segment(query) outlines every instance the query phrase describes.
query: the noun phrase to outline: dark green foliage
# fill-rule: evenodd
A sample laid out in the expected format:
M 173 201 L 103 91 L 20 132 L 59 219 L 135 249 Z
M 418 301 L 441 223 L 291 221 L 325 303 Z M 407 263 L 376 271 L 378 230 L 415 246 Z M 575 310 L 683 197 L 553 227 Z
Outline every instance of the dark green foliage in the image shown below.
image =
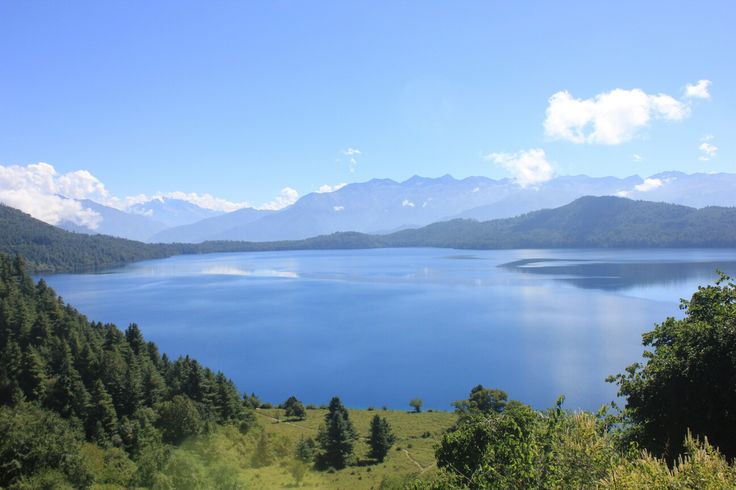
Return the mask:
M 324 425 L 319 428 L 318 439 L 322 452 L 319 459 L 319 465 L 326 468 L 331 467 L 337 469 L 344 468 L 351 457 L 352 457 L 354 445 L 357 439 L 357 434 L 351 422 L 347 411 L 338 397 L 333 397 L 329 405 Z
M 736 457 L 736 335 L 736 285 L 729 277 L 722 275 L 715 285 L 697 288 L 690 301 L 682 300 L 681 308 L 685 313 L 685 318 L 678 320 L 670 317 L 643 336 L 643 344 L 651 349 L 644 352 L 645 364 L 636 363 L 628 367 L 624 373 L 608 379 L 619 384 L 619 395 L 626 398 L 625 419 L 629 423 L 627 435 L 641 446 L 657 454 L 673 460 L 680 452 L 688 429 L 696 436 L 705 436 L 729 458 Z
M 501 412 L 477 413 L 468 416 L 453 429 L 444 435 L 436 451 L 437 465 L 444 470 L 442 478 L 432 488 L 474 488 L 496 489 L 519 488 L 539 489 L 556 488 L 597 488 L 595 484 L 605 477 L 621 458 L 601 418 L 588 413 L 571 413 L 561 409 L 562 397 L 554 408 L 541 413 L 517 401 L 509 401 Z
M 489 414 L 493 412 L 501 412 L 504 408 L 508 399 L 508 395 L 502 390 L 485 388 L 481 385 L 476 385 L 470 392 L 468 399 L 457 401 L 453 403 L 457 413 L 462 416 L 466 416 L 480 414 Z
M 0 407 L 0 487 L 4 487 L 48 469 L 54 469 L 59 473 L 53 478 L 77 487 L 86 487 L 92 480 L 92 476 L 86 468 L 80 452 L 84 438 L 81 431 L 73 427 L 70 423 L 51 411 L 45 410 L 32 403 L 21 402 L 12 407 L 6 406 Z
M 112 398 L 106 390 L 102 382 L 98 378 L 95 382 L 92 390 L 87 422 L 87 436 L 98 442 L 98 444 L 103 445 L 112 440 L 117 434 L 118 417 L 113 404 Z
M 162 402 L 158 408 L 159 418 L 158 426 L 161 430 L 164 442 L 175 444 L 179 444 L 184 441 L 187 437 L 199 434 L 203 428 L 203 421 L 199 411 L 192 400 L 188 396 L 182 395 L 176 395 L 169 401 Z
M 382 463 L 386 455 L 395 442 L 396 440 L 395 436 L 392 431 L 389 423 L 385 418 L 375 415 L 371 421 L 369 444 L 371 449 L 370 456 Z
M 306 463 L 310 463 L 314 460 L 316 452 L 316 444 L 314 440 L 310 437 L 305 438 L 302 436 L 296 446 L 295 452 L 298 459 Z
M 481 472 L 491 473 L 483 479 L 499 482 L 498 488 L 529 488 L 533 478 L 535 450 L 539 444 L 537 440 L 537 426 L 540 416 L 525 404 L 515 404 L 502 412 L 489 415 L 478 415 L 444 436 L 436 452 L 437 463 L 438 467 L 447 469 L 468 481 L 478 477 Z
M 173 362 L 159 353 L 155 345 L 145 341 L 137 325 L 131 325 L 124 333 L 113 325 L 92 322 L 63 302 L 41 279 L 35 286 L 25 270 L 23 260 L 0 255 L 0 406 L 17 408 L 3 408 L 3 427 L 20 448 L 31 443 L 37 444 L 25 455 L 13 456 L 7 451 L 0 455 L 0 468 L 8 464 L 9 478 L 25 477 L 30 486 L 68 479 L 74 487 L 82 487 L 82 478 L 65 469 L 64 463 L 57 461 L 45 470 L 44 465 L 50 465 L 58 448 L 68 446 L 70 462 L 76 457 L 75 436 L 96 443 L 105 454 L 90 452 L 90 458 L 108 462 L 101 465 L 109 469 L 113 463 L 125 474 L 138 463 L 137 481 L 144 485 L 151 484 L 154 475 L 166 463 L 167 453 L 161 443 L 178 443 L 217 424 L 232 423 L 245 433 L 255 423 L 253 411 L 243 402 L 233 382 L 221 373 L 216 373 L 186 356 Z M 22 425 L 37 439 L 25 441 L 13 430 Z M 26 457 L 34 460 L 18 467 L 13 458 L 19 461 Z M 54 419 L 58 421 L 58 430 L 47 429 Z M 26 419 L 15 413 L 23 407 Z M 100 476 L 95 473 L 96 483 L 104 483 Z
M 284 408 L 286 417 L 293 417 L 302 420 L 306 417 L 306 410 L 302 402 L 295 397 L 291 395 L 284 404 Z

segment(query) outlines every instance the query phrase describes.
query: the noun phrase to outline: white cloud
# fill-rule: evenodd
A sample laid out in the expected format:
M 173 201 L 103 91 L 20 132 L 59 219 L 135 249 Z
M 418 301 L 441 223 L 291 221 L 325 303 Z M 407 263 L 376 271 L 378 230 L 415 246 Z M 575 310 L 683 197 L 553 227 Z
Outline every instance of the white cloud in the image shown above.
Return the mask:
M 550 99 L 544 124 L 546 136 L 575 143 L 620 144 L 633 138 L 638 130 L 647 126 L 652 119 L 681 120 L 689 115 L 690 109 L 688 105 L 666 94 L 650 95 L 639 89 L 615 89 L 588 99 L 576 99 L 567 91 L 556 92 Z
M 667 183 L 671 182 L 672 178 L 663 179 L 655 178 L 646 178 L 642 183 L 635 185 L 633 189 L 628 190 L 624 190 L 616 192 L 615 195 L 621 197 L 629 197 L 635 192 L 648 192 L 657 189 L 661 187 Z
M 712 144 L 707 142 L 702 142 L 698 148 L 705 154 L 698 158 L 702 161 L 707 161 L 711 159 L 716 157 L 718 149 L 718 147 Z
M 265 210 L 280 210 L 292 204 L 298 200 L 300 194 L 296 190 L 290 187 L 286 187 L 281 190 L 279 195 L 271 201 L 262 204 L 258 209 Z
M 160 192 L 153 195 L 139 194 L 121 198 L 110 195 L 104 184 L 87 170 L 79 170 L 59 175 L 52 165 L 42 162 L 25 166 L 0 166 L 0 202 L 21 210 L 45 222 L 55 225 L 65 221 L 93 230 L 97 229 L 102 221 L 102 216 L 78 201 L 88 199 L 127 212 L 135 212 L 142 215 L 152 215 L 152 210 L 132 208 L 138 204 L 143 204 L 152 200 L 175 199 L 186 201 L 206 209 L 228 212 L 251 206 L 248 202 L 235 202 L 207 194 L 178 192 Z M 280 209 L 294 203 L 299 197 L 297 190 L 285 187 L 276 198 L 262 205 L 260 209 Z
M 407 199 L 404 199 L 402 202 L 402 207 L 411 207 L 411 208 L 415 207 L 415 204 L 411 201 Z
M 523 187 L 531 186 L 542 183 L 551 179 L 554 172 L 552 165 L 547 161 L 544 149 L 530 149 L 511 154 L 507 153 L 491 153 L 484 158 L 504 167 L 512 173 L 517 183 Z
M 664 185 L 665 181 L 655 178 L 646 178 L 642 183 L 635 186 L 634 189 L 640 192 L 647 192 L 655 189 L 660 187 Z
M 99 214 L 76 201 L 68 198 L 81 199 L 106 196 L 107 192 L 101 182 L 86 171 L 80 171 L 59 175 L 51 165 L 42 162 L 25 166 L 0 166 L 0 202 L 19 209 L 44 222 L 55 224 L 66 221 L 95 230 L 99 225 L 101 218 Z
M 700 80 L 695 84 L 687 84 L 685 91 L 685 96 L 688 98 L 701 98 L 706 99 L 710 98 L 709 87 L 711 85 L 711 81 L 703 79 L 704 80 Z
M 187 193 L 179 191 L 172 192 L 159 192 L 152 195 L 140 194 L 120 199 L 114 198 L 106 200 L 104 204 L 126 211 L 132 211 L 138 214 L 149 215 L 148 210 L 136 210 L 134 211 L 130 208 L 138 204 L 143 204 L 155 200 L 173 199 L 185 201 L 196 205 L 202 208 L 216 211 L 229 212 L 248 207 L 252 207 L 250 203 L 246 202 L 235 202 L 225 199 L 216 197 L 209 194 Z
M 474 193 L 476 193 L 480 191 L 480 187 L 476 187 L 471 191 Z
M 334 192 L 346 186 L 348 184 L 346 183 L 337 183 L 339 184 L 332 185 L 326 184 L 322 185 L 318 188 L 316 192 L 319 193 L 329 193 Z
M 333 210 L 336 212 L 339 212 L 344 210 L 346 208 L 343 206 L 333 206 Z
M 632 161 L 637 162 L 641 162 L 643 159 L 641 155 L 637 154 L 633 154 L 632 157 Z
M 352 174 L 354 172 L 358 164 L 357 157 L 361 155 L 361 150 L 350 147 L 340 153 L 348 157 L 349 170 Z

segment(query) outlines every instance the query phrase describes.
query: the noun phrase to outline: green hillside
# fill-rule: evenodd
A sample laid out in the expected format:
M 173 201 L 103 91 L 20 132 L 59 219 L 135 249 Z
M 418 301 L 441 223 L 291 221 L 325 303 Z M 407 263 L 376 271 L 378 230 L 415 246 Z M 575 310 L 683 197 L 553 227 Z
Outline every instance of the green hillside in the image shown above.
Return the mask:
M 48 272 L 99 270 L 141 260 L 162 258 L 182 254 L 290 250 L 358 249 L 396 247 L 429 247 L 471 249 L 561 248 L 631 248 L 736 247 L 736 208 L 710 207 L 699 209 L 664 203 L 637 201 L 615 197 L 583 197 L 559 208 L 537 211 L 513 218 L 481 222 L 470 220 L 453 220 L 385 235 L 370 235 L 352 232 L 343 232 L 295 241 L 265 242 L 206 242 L 199 244 L 149 244 L 101 235 L 89 235 L 68 232 L 47 224 L 15 209 L 0 205 L 0 253 L 23 254 L 32 270 Z

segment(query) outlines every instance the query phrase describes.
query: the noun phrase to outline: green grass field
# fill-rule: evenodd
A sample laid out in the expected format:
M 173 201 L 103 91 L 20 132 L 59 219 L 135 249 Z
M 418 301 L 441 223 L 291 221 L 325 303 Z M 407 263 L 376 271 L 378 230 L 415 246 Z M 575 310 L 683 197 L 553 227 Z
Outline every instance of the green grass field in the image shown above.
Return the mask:
M 320 409 L 307 410 L 307 418 L 303 420 L 286 420 L 281 409 L 258 409 L 257 414 L 258 427 L 253 428 L 245 437 L 233 430 L 225 430 L 190 441 L 177 451 L 186 452 L 186 466 L 201 464 L 204 471 L 227 473 L 243 488 L 268 489 L 274 488 L 337 489 L 379 489 L 385 478 L 398 482 L 408 477 L 431 477 L 436 470 L 434 455 L 434 447 L 443 432 L 455 423 L 456 415 L 451 412 L 433 412 L 413 413 L 391 410 L 349 410 L 350 417 L 360 437 L 355 447 L 355 463 L 339 471 L 317 471 L 308 468 L 299 488 L 291 470 L 296 461 L 295 448 L 301 437 L 316 437 L 319 426 L 324 420 L 326 410 Z M 370 421 L 377 413 L 389 421 L 397 440 L 383 463 L 377 463 L 368 457 L 369 447 L 367 443 Z M 256 468 L 252 463 L 252 457 L 263 430 L 267 433 L 272 461 L 269 465 Z

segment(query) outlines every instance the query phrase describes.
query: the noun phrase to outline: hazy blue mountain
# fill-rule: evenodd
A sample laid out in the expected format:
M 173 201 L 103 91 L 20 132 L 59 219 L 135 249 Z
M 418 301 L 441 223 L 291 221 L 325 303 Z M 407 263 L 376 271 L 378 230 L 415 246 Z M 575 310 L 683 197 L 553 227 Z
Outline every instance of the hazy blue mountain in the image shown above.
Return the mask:
M 533 211 L 561 206 L 583 196 L 618 195 L 637 199 L 686 205 L 698 208 L 711 205 L 736 206 L 736 174 L 685 174 L 678 172 L 665 172 L 646 178 L 635 176 L 620 178 L 613 177 L 561 176 L 537 186 L 522 187 L 510 179 L 496 180 L 484 177 L 470 177 L 458 180 L 448 175 L 437 178 L 413 177 L 401 183 L 388 179 L 374 179 L 367 182 L 350 184 L 334 192 L 308 194 L 289 207 L 275 212 L 248 208 L 225 214 L 201 208 L 189 202 L 173 199 L 156 199 L 133 207 L 129 215 L 139 217 L 127 219 L 124 214 L 106 207 L 102 223 L 96 232 L 146 241 L 196 243 L 210 240 L 261 241 L 295 240 L 338 232 L 387 233 L 456 218 L 466 218 L 484 221 L 515 216 Z M 63 224 L 67 230 L 90 232 L 70 224 Z
M 649 177 L 662 183 L 657 187 L 644 192 L 633 190 L 627 197 L 651 201 L 670 202 L 695 207 L 714 206 L 736 206 L 736 174 L 724 173 L 706 173 L 686 174 L 679 172 L 664 172 Z
M 153 235 L 149 237 L 151 242 L 171 243 L 175 242 L 186 243 L 198 243 L 209 239 L 235 227 L 252 222 L 266 216 L 274 213 L 274 211 L 263 210 L 259 210 L 251 208 L 245 208 L 229 213 L 204 219 L 191 224 L 169 228 Z
M 128 211 L 132 214 L 138 214 L 147 216 L 169 227 L 187 225 L 208 218 L 224 214 L 223 212 L 206 209 L 184 200 L 167 198 L 154 198 L 152 200 L 132 206 Z
M 509 189 L 508 193 L 499 199 L 481 206 L 468 209 L 452 217 L 474 219 L 480 221 L 511 217 L 532 211 L 548 208 L 554 208 L 571 202 L 579 197 L 589 195 L 594 196 L 613 195 L 624 190 L 632 189 L 644 181 L 638 175 L 625 178 L 606 177 L 596 178 L 583 175 L 576 176 L 561 176 L 534 187 L 523 188 L 515 185 Z
M 88 208 L 98 213 L 102 218 L 97 228 L 93 230 L 67 221 L 59 223 L 59 227 L 69 231 L 88 234 L 101 234 L 141 241 L 146 241 L 154 234 L 166 228 L 165 224 L 143 215 L 127 213 L 111 207 L 105 206 L 90 200 L 80 200 L 83 207 Z
M 376 179 L 363 183 L 350 184 L 335 192 L 308 194 L 291 206 L 279 212 L 222 232 L 210 239 L 263 241 L 272 240 L 297 239 L 340 231 L 379 232 L 410 226 L 419 226 L 436 221 L 488 202 L 505 193 L 514 185 L 508 180 L 494 180 L 482 177 L 472 177 L 459 180 L 447 175 L 436 179 L 415 176 L 401 183 L 388 179 Z
M 467 249 L 539 248 L 609 248 L 736 247 L 736 207 L 707 207 L 699 209 L 674 204 L 640 201 L 610 196 L 586 196 L 561 207 L 532 212 L 517 217 L 480 222 L 468 219 L 456 219 L 432 224 L 421 228 L 405 230 L 387 235 L 372 235 L 354 232 L 339 232 L 296 241 L 250 242 L 222 241 L 197 244 L 149 244 L 101 235 L 88 235 L 68 232 L 38 220 L 16 209 L 0 205 L 0 253 L 21 254 L 31 263 L 33 270 L 60 271 L 99 269 L 135 261 L 181 254 L 291 250 L 353 249 L 391 247 L 433 247 Z
M 510 179 L 495 180 L 483 177 L 471 177 L 458 180 L 448 175 L 437 178 L 413 177 L 400 183 L 389 179 L 376 179 L 363 183 L 351 184 L 331 193 L 313 193 L 305 196 L 288 208 L 254 220 L 250 214 L 242 221 L 235 219 L 228 221 L 234 224 L 231 228 L 205 229 L 200 230 L 194 225 L 196 241 L 211 240 L 241 240 L 256 241 L 291 240 L 343 231 L 355 231 L 365 233 L 385 233 L 454 218 L 469 218 L 481 221 L 510 217 L 536 210 L 561 206 L 583 196 L 620 195 L 642 200 L 661 201 L 698 207 L 713 205 L 736 206 L 736 174 L 685 174 L 670 172 L 653 176 L 646 179 L 636 176 L 621 178 L 611 177 L 561 176 L 537 186 L 523 188 Z

